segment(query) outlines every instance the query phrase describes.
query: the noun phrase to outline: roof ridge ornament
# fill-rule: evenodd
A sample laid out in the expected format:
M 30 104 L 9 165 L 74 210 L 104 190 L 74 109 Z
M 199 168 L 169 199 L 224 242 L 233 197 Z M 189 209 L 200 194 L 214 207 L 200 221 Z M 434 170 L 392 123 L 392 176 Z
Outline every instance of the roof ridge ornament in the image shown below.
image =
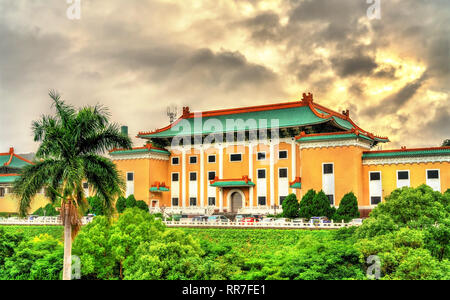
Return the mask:
M 309 92 L 308 94 L 304 93 L 303 92 L 303 97 L 301 101 L 303 102 L 312 103 L 313 101 L 313 94 Z
M 190 113 L 190 109 L 188 105 L 187 107 L 183 107 L 183 111 L 182 116 L 183 118 L 187 118 L 188 117 Z

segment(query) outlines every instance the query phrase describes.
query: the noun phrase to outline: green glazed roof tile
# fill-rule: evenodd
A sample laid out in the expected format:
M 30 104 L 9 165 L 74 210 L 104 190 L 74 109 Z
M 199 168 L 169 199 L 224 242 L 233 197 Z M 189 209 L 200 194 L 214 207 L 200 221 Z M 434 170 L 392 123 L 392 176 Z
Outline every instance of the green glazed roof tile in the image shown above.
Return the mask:
M 250 181 L 247 183 L 244 181 L 218 181 L 211 184 L 211 186 L 216 187 L 246 187 L 255 186 L 255 184 L 254 183 Z
M 290 188 L 295 189 L 301 189 L 301 183 L 298 183 L 298 182 L 290 186 Z
M 363 153 L 363 159 L 370 158 L 375 158 L 396 157 L 403 157 L 418 156 L 439 155 L 450 155 L 450 148 L 448 149 L 437 148 L 437 149 L 414 150 L 412 151 L 404 150 L 406 151 L 386 152 L 377 152 L 371 153 L 369 152 Z

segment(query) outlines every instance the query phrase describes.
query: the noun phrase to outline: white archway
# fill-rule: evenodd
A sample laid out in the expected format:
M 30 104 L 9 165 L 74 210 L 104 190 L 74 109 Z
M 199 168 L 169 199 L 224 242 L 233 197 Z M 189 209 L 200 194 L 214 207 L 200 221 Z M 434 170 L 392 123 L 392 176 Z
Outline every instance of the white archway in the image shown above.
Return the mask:
M 245 195 L 241 189 L 233 189 L 229 191 L 227 197 L 227 203 L 228 211 L 230 211 L 231 213 L 232 207 L 232 195 L 236 192 L 240 194 L 242 199 L 242 205 L 243 209 L 245 207 L 246 199 Z

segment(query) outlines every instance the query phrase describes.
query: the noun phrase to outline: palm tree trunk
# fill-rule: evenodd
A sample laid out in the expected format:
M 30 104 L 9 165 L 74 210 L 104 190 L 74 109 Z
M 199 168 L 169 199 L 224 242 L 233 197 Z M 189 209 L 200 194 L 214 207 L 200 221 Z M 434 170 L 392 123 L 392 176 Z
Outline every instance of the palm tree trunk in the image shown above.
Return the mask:
M 72 231 L 70 217 L 70 204 L 64 204 L 65 213 L 64 216 L 65 220 L 64 221 L 64 253 L 63 276 L 63 280 L 71 280 L 71 257 L 72 243 L 72 239 L 71 235 Z

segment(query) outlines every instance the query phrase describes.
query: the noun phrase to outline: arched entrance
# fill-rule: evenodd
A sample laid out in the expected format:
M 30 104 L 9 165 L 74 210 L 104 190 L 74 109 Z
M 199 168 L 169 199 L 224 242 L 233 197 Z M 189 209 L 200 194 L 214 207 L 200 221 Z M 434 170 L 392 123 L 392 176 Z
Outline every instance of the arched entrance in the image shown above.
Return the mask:
M 241 209 L 243 206 L 243 198 L 240 192 L 233 192 L 231 195 L 231 212 L 233 213 L 237 213 L 239 209 Z

